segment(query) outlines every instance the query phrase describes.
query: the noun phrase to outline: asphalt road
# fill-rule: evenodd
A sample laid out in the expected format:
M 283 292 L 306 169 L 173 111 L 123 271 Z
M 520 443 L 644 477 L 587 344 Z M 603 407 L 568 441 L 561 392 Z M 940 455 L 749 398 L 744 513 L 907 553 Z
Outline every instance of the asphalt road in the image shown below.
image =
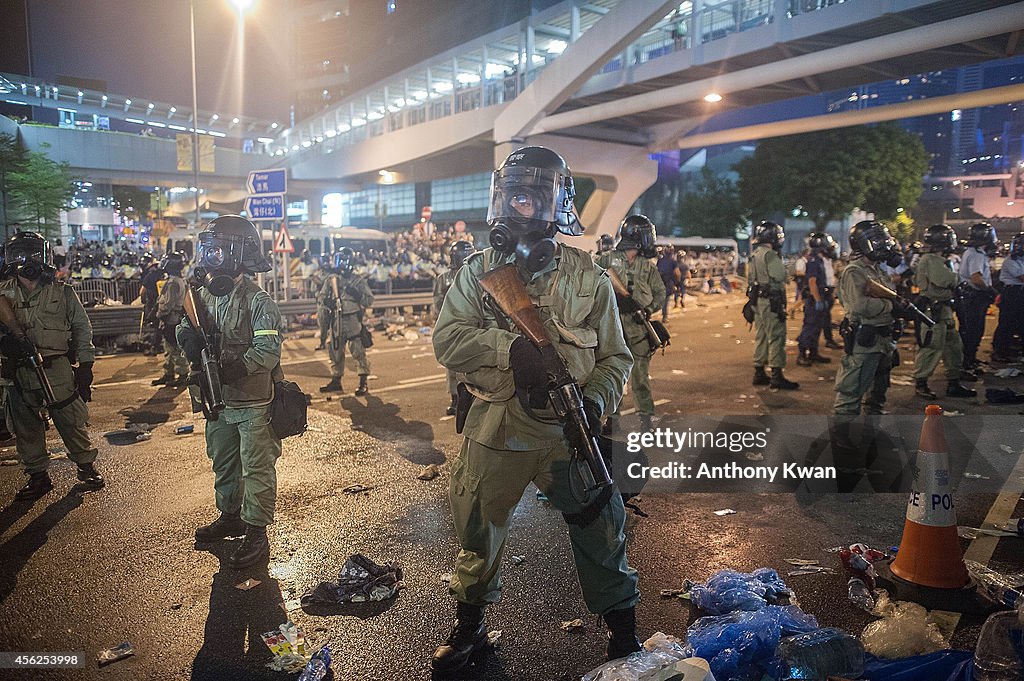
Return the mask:
M 89 660 L 84 670 L 0 671 L 2 679 L 290 679 L 263 667 L 271 655 L 258 636 L 290 618 L 303 626 L 312 644 L 331 642 L 339 679 L 430 679 L 429 655 L 447 633 L 454 607 L 440 576 L 450 571 L 457 549 L 447 503 L 447 466 L 460 446 L 447 406 L 443 371 L 434 360 L 429 336 L 399 341 L 379 340 L 372 352 L 371 396 L 323 399 L 315 388 L 327 381 L 326 353 L 314 352 L 311 334 L 298 333 L 286 340 L 283 362 L 286 374 L 314 396 L 308 434 L 287 440 L 279 465 L 278 521 L 269 529 L 273 555 L 267 568 L 236 572 L 222 564 L 233 543 L 196 548 L 193 530 L 213 518 L 212 474 L 202 441 L 202 421 L 192 419 L 184 392 L 148 385 L 159 372 L 159 359 L 127 354 L 102 358 L 96 365 L 97 385 L 90 426 L 100 450 L 98 465 L 109 481 L 105 491 L 75 494 L 73 464 L 61 455 L 56 435 L 51 470 L 57 489 L 31 506 L 7 504 L 0 513 L 0 650 L 31 652 L 82 651 Z M 907 494 L 738 493 L 644 494 L 641 505 L 650 518 L 629 517 L 629 557 L 641 575 L 640 633 L 683 634 L 693 615 L 684 601 L 660 598 L 660 589 L 679 587 L 684 579 L 703 580 L 719 568 L 790 570 L 786 558 L 814 559 L 838 568 L 833 548 L 859 540 L 885 549 L 900 541 Z M 503 632 L 496 647 L 481 656 L 466 678 L 551 681 L 577 678 L 603 660 L 604 635 L 579 595 L 565 526 L 559 514 L 538 501 L 531 486 L 518 508 L 506 555 L 526 557 L 520 565 L 506 561 L 504 600 L 488 611 L 489 628 Z M 710 296 L 671 317 L 672 346 L 652 361 L 653 389 L 663 415 L 819 415 L 829 412 L 835 364 L 786 370 L 803 389 L 785 394 L 750 386 L 752 335 L 739 317 L 739 296 Z M 402 565 L 406 586 L 393 601 L 315 613 L 298 608 L 298 596 L 321 581 L 334 579 L 345 558 L 354 553 Z M 825 624 L 858 633 L 871 618 L 846 602 L 845 577 L 838 573 L 786 577 L 804 609 Z M 962 493 L 956 498 L 959 523 L 977 527 L 987 518 L 1020 517 L 1023 480 L 1016 474 L 996 508 L 994 492 Z M 1024 571 L 1019 539 L 964 541 L 971 554 L 1002 569 Z M 1003 416 L 996 424 L 1018 423 L 1017 407 L 997 407 L 974 400 L 939 401 L 969 418 Z M 924 405 L 906 384 L 891 389 L 890 409 L 897 414 L 921 415 Z M 100 669 L 93 660 L 98 651 L 124 641 L 134 644 L 135 656 Z M 965 616 L 957 624 L 953 647 L 973 648 L 982 619 Z M 17 466 L 0 466 L 0 500 L 10 500 L 23 479 Z M 150 440 L 136 442 L 116 432 L 128 423 L 154 426 Z M 429 463 L 441 464 L 440 478 L 422 482 L 415 476 Z M 1003 456 L 1011 467 L 1023 449 L 1020 435 Z M 1024 389 L 1024 379 L 987 379 L 985 384 Z M 558 624 L 581 616 L 584 630 L 565 633 Z M 174 435 L 175 425 L 195 422 L 194 435 Z M 250 576 L 262 583 L 247 592 L 234 587 Z M 356 482 L 370 489 L 354 495 L 341 491 Z M 790 324 L 789 338 L 798 333 L 799 315 Z M 897 382 L 906 382 L 906 365 L 896 371 Z M 733 508 L 735 515 L 715 516 L 713 510 Z

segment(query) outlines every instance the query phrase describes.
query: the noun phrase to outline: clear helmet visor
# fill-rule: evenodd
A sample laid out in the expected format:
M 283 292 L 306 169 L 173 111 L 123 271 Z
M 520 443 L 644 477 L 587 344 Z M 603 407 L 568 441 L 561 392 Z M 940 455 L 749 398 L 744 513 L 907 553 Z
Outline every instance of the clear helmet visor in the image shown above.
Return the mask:
M 561 205 L 559 201 L 560 174 L 555 171 L 521 166 L 511 166 L 496 170 L 492 175 L 491 198 L 487 218 L 488 222 L 503 221 L 522 223 L 533 220 L 544 222 L 556 222 Z
M 196 265 L 208 271 L 228 269 L 234 270 L 237 264 L 233 256 L 234 244 L 219 238 L 201 237 L 196 251 Z

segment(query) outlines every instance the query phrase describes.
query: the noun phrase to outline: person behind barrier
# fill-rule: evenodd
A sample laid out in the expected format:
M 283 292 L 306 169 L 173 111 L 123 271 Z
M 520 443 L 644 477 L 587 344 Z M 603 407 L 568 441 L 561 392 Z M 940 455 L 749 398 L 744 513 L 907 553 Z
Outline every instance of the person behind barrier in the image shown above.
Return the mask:
M 753 361 L 754 369 L 753 386 L 768 385 L 772 388 L 783 390 L 797 390 L 800 384 L 787 379 L 783 372 L 786 362 L 785 344 L 786 340 L 786 296 L 785 292 L 786 270 L 779 252 L 785 239 L 783 228 L 774 222 L 763 221 L 755 227 L 752 241 L 755 245 L 749 270 L 748 297 L 754 304 L 754 324 L 756 328 L 755 344 Z M 771 368 L 771 377 L 765 372 L 765 366 Z
M 526 486 L 532 481 L 566 517 L 580 585 L 589 611 L 601 614 L 611 630 L 607 656 L 617 659 L 638 650 L 634 608 L 639 599 L 636 572 L 627 565 L 622 497 L 609 486 L 601 492 L 578 489 L 583 466 L 573 453 L 579 449 L 579 430 L 564 429 L 551 407 L 546 353 L 556 352 L 581 387 L 584 411 L 593 437 L 602 417 L 617 409 L 632 362 L 617 312 L 611 281 L 586 251 L 555 242 L 556 233 L 579 237 L 583 231 L 573 208 L 574 188 L 572 174 L 561 156 L 548 148 L 533 146 L 513 151 L 493 173 L 488 218 L 491 247 L 471 256 L 449 290 L 432 338 L 437 361 L 458 374 L 468 388 L 463 428 L 464 441 L 450 477 L 450 498 L 454 524 L 461 548 L 448 590 L 456 600 L 456 622 L 448 638 L 436 649 L 432 664 L 435 672 L 447 674 L 463 668 L 488 639 L 483 609 L 501 598 L 501 563 L 513 514 Z M 543 350 L 517 331 L 480 284 L 481 276 L 508 264 L 522 281 L 550 342 Z
M 20 231 L 5 243 L 0 294 L 9 301 L 15 317 L 0 328 L 1 375 L 5 396 L 4 403 L 7 426 L 17 437 L 16 452 L 29 482 L 16 493 L 17 500 L 35 500 L 54 488 L 48 473 L 49 457 L 46 445 L 47 416 L 52 421 L 68 451 L 68 458 L 77 464 L 77 479 L 88 489 L 102 489 L 106 483 L 95 467 L 97 450 L 90 440 L 87 428 L 88 414 L 86 403 L 91 400 L 95 351 L 92 341 L 92 328 L 82 304 L 70 286 L 54 281 L 55 269 L 49 245 L 40 234 Z M 33 358 L 41 358 L 42 375 L 33 368 Z M 47 394 L 46 382 L 52 392 L 52 402 Z
M 272 266 L 262 253 L 260 233 L 252 222 L 238 215 L 226 215 L 213 219 L 199 235 L 192 278 L 200 288 L 194 295 L 198 307 L 204 308 L 210 328 L 203 329 L 215 347 L 207 349 L 217 358 L 225 408 L 219 414 L 206 419 L 206 448 L 213 465 L 215 498 L 220 517 L 195 531 L 196 542 L 204 543 L 244 534 L 242 541 L 226 562 L 233 568 L 246 568 L 270 557 L 266 528 L 274 519 L 277 486 L 276 463 L 281 454 L 281 442 L 271 426 L 270 412 L 275 382 L 284 377 L 280 365 L 282 319 L 277 304 L 249 275 L 270 271 Z M 177 342 L 194 369 L 201 367 L 203 346 L 200 335 L 186 315 L 177 328 Z
M 452 284 L 457 273 L 465 263 L 466 259 L 477 250 L 471 241 L 461 240 L 452 243 L 448 252 L 448 269 L 434 277 L 433 294 L 433 306 L 435 322 L 439 316 L 446 295 Z M 449 369 L 447 373 L 447 384 L 450 397 L 450 404 L 446 411 L 446 415 L 455 415 L 457 406 L 458 382 L 455 372 Z

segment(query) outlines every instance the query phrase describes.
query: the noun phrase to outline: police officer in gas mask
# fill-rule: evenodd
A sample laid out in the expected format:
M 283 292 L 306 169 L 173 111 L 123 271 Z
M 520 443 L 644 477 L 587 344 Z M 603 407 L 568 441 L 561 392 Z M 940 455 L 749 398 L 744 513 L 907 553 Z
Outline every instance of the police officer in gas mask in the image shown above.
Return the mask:
M 48 474 L 49 457 L 46 447 L 46 426 L 44 412 L 49 415 L 68 450 L 68 458 L 77 463 L 77 478 L 86 488 L 97 489 L 104 487 L 104 480 L 94 466 L 97 450 L 90 441 L 86 427 L 88 412 L 85 402 L 91 400 L 95 351 L 92 341 L 92 328 L 82 304 L 71 287 L 53 280 L 56 273 L 49 245 L 40 234 L 21 232 L 11 237 L 5 245 L 0 294 L 9 299 L 15 318 L 0 326 L 1 375 L 5 391 L 4 407 L 8 426 L 16 435 L 18 457 L 30 481 L 16 494 L 19 501 L 40 498 L 54 487 Z M 32 356 L 42 356 L 42 370 L 52 390 L 53 401 L 47 405 L 44 387 L 32 365 Z
M 281 443 L 270 425 L 270 411 L 275 382 L 283 377 L 280 365 L 282 320 L 277 304 L 249 275 L 272 269 L 262 252 L 259 230 L 248 220 L 235 214 L 215 218 L 199 236 L 192 283 L 199 286 L 196 302 L 206 308 L 210 327 L 204 330 L 220 346 L 212 349 L 219 360 L 225 410 L 206 424 L 207 453 L 213 464 L 216 504 L 221 516 L 195 531 L 196 542 L 207 542 L 244 534 L 244 539 L 227 561 L 234 568 L 248 567 L 270 556 L 266 527 L 273 522 L 276 496 L 276 461 L 281 453 Z M 177 342 L 194 368 L 200 364 L 202 347 L 199 335 L 186 317 L 177 328 Z
M 574 463 L 570 431 L 564 431 L 547 397 L 548 379 L 541 351 L 515 328 L 482 289 L 479 278 L 492 269 L 514 262 L 554 348 L 582 387 L 584 409 L 592 429 L 617 408 L 632 362 L 617 312 L 611 281 L 586 251 L 554 242 L 556 232 L 578 236 L 584 232 L 573 210 L 573 179 L 565 162 L 554 150 L 528 146 L 511 153 L 493 174 L 488 218 L 491 247 L 469 257 L 447 293 L 432 338 L 437 361 L 458 374 L 472 396 L 461 432 L 465 438 L 450 477 L 450 498 L 454 524 L 461 547 L 449 589 L 456 602 L 456 623 L 450 635 L 436 650 L 432 664 L 437 673 L 452 673 L 467 666 L 474 652 L 486 645 L 485 606 L 499 601 L 501 561 L 513 513 L 527 485 L 533 481 L 566 517 L 579 579 L 588 609 L 602 615 L 611 632 L 607 656 L 617 659 L 638 650 L 634 608 L 639 598 L 636 573 L 627 563 L 623 529 L 625 519 L 621 494 L 573 494 Z
M 346 345 L 357 366 L 359 384 L 354 394 L 359 397 L 368 394 L 368 379 L 370 367 L 363 338 L 363 318 L 365 311 L 373 305 L 374 296 L 365 278 L 355 273 L 355 253 L 351 248 L 343 247 L 334 256 L 331 272 L 325 279 L 317 296 L 317 304 L 332 311 L 331 338 L 328 347 L 332 377 L 329 383 L 319 389 L 321 393 L 343 391 L 341 381 L 344 373 Z

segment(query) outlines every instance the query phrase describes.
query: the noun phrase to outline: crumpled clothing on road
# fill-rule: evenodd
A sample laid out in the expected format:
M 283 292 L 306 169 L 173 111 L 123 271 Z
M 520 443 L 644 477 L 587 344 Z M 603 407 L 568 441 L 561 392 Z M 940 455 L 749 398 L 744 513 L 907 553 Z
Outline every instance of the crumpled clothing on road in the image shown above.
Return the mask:
M 345 561 L 340 573 L 337 582 L 324 582 L 304 594 L 301 598 L 302 605 L 319 604 L 335 604 L 349 602 L 383 601 L 392 597 L 404 586 L 402 568 L 394 563 L 380 565 L 360 554 L 354 554 Z

